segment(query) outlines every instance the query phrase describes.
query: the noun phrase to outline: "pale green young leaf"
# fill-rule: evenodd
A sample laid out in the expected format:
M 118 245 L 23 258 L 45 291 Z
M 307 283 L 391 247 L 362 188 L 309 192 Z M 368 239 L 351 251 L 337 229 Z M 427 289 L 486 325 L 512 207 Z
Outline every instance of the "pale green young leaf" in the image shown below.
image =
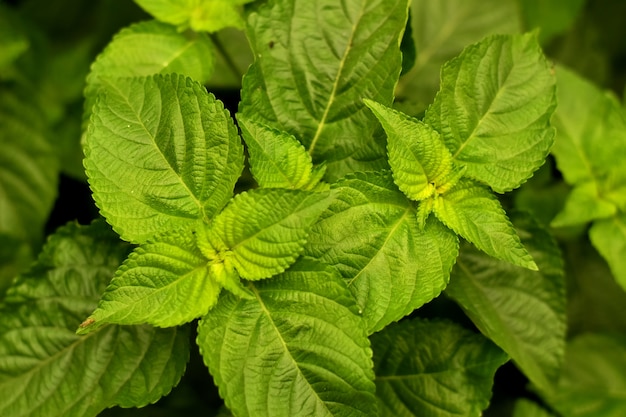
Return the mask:
M 568 343 L 565 362 L 558 386 L 553 395 L 543 397 L 547 403 L 562 415 L 569 417 L 622 417 L 626 408 L 626 338 L 623 333 L 607 334 L 586 333 L 577 337 Z
M 330 202 L 328 193 L 318 193 L 295 190 L 273 189 L 255 189 L 237 195 L 225 209 L 207 227 L 206 236 L 207 242 L 199 242 L 200 247 L 208 258 L 223 261 L 229 266 L 233 266 L 243 279 L 253 280 L 268 278 L 284 271 L 299 257 L 304 247 L 310 228 Z M 205 238 L 199 234 L 199 239 Z
M 592 181 L 577 184 L 567 197 L 564 207 L 551 222 L 551 226 L 556 227 L 572 226 L 586 223 L 598 219 L 602 219 L 610 217 L 617 213 L 617 207 L 612 203 L 604 199 L 600 196 L 597 188 L 598 184 Z
M 411 24 L 417 55 L 415 63 L 411 70 L 401 77 L 396 88 L 396 101 L 401 103 L 404 108 L 412 108 L 411 115 L 419 114 L 432 102 L 440 84 L 440 69 L 443 64 L 456 56 L 469 44 L 479 41 L 486 36 L 496 33 L 517 33 L 521 25 L 518 10 L 519 6 L 517 0 L 411 0 Z
M 377 416 L 370 348 L 364 325 L 354 301 L 342 280 L 333 269 L 313 260 L 302 258 L 288 270 L 272 279 L 247 284 L 256 297 L 250 300 L 240 299 L 229 294 L 222 297 L 216 306 L 199 322 L 197 342 L 202 355 L 228 407 L 239 417 L 283 417 Z
M 515 214 L 512 218 L 524 245 L 532 255 L 540 271 L 530 271 L 490 257 L 468 245 L 464 246 L 452 272 L 451 281 L 445 292 L 458 303 L 482 333 L 493 341 L 508 354 L 534 385 L 542 391 L 553 389 L 557 381 L 565 350 L 566 324 L 566 304 L 563 265 L 558 247 L 547 231 L 539 226 L 527 215 Z
M 607 262 L 617 283 L 626 291 L 626 214 L 619 214 L 611 218 L 595 221 L 589 231 L 589 236 L 593 245 Z
M 387 135 L 387 152 L 395 183 L 410 198 L 418 201 L 431 197 L 436 193 L 438 188 L 450 173 L 453 167 L 451 155 L 439 134 L 429 126 L 404 114 L 367 99 L 364 101 L 381 123 Z
M 507 355 L 482 335 L 473 333 L 452 322 L 411 319 L 392 325 L 371 337 L 375 365 L 377 395 L 381 417 L 438 417 L 479 416 L 489 403 L 494 374 L 498 368 L 508 360 Z
M 427 111 L 425 121 L 441 133 L 456 162 L 467 167 L 467 175 L 487 184 L 497 192 L 503 193 L 519 187 L 543 164 L 554 141 L 554 130 L 550 125 L 550 119 L 556 106 L 555 91 L 555 76 L 539 45 L 535 34 L 530 33 L 523 35 L 494 35 L 468 47 L 456 58 L 446 63 L 441 70 L 441 88 L 434 102 Z
M 364 96 L 386 105 L 391 104 L 401 65 L 400 41 L 407 17 L 408 0 L 371 1 L 363 0 L 340 2 L 333 0 L 317 0 L 298 2 L 290 0 L 278 0 L 261 5 L 249 14 L 247 33 L 256 60 L 244 77 L 240 112 L 250 118 L 294 135 L 305 146 L 315 163 L 326 161 L 328 168 L 326 175 L 327 180 L 338 179 L 348 172 L 378 169 L 386 166 L 384 142 L 376 132 L 379 124 L 361 101 Z
M 513 412 L 513 417 L 554 417 L 556 416 L 545 409 L 535 402 L 524 398 L 521 398 L 516 401 L 514 405 Z
M 450 271 L 458 253 L 458 240 L 456 235 L 432 217 L 421 231 L 418 226 L 414 207 L 394 184 L 390 171 L 379 173 L 358 173 L 350 175 L 333 186 L 334 200 L 310 232 L 305 253 L 335 267 L 345 279 L 350 290 L 355 297 L 365 319 L 369 333 L 373 333 L 398 320 L 438 296 L 448 283 Z
M 265 125 L 249 120 L 243 116 L 238 115 L 238 123 L 247 146 L 251 173 L 260 186 L 266 188 L 310 189 L 318 183 L 311 183 L 313 166 L 311 157 L 299 141 L 292 135 L 277 130 Z
M 108 88 L 115 86 L 119 78 L 128 77 L 148 76 L 158 74 L 178 73 L 189 77 L 203 84 L 208 81 L 213 71 L 214 61 L 214 49 L 212 43 L 206 35 L 188 32 L 180 33 L 171 25 L 157 21 L 144 21 L 123 29 L 117 34 L 92 64 L 85 89 L 84 122 L 88 122 L 90 116 L 98 94 L 103 87 Z
M 221 210 L 232 196 L 235 183 L 243 168 L 243 148 L 232 119 L 221 103 L 211 95 L 198 83 L 179 75 L 157 75 L 152 77 L 125 79 L 101 94 L 95 107 L 85 144 L 85 167 L 96 203 L 107 220 L 124 239 L 138 243 L 143 242 L 159 233 L 193 224 L 199 219 L 208 220 Z
M 196 245 L 196 237 L 189 228 L 158 236 L 135 249 L 119 268 L 100 300 L 97 307 L 80 326 L 77 333 L 82 334 L 90 333 L 109 323 L 129 325 L 147 323 L 160 327 L 170 327 L 186 323 L 205 314 L 217 301 L 221 287 L 211 272 L 207 260 Z
M 500 203 L 490 190 L 470 180 L 463 179 L 449 191 L 437 197 L 434 202 L 433 211 L 440 220 L 462 237 L 473 244 L 479 249 L 491 256 L 531 270 L 537 270 L 537 266 L 532 257 L 524 247 Z
M 4 417 L 93 417 L 106 408 L 115 405 L 126 407 L 140 407 L 156 401 L 176 385 L 184 372 L 189 355 L 189 329 L 185 327 L 166 329 L 157 329 L 150 326 L 107 326 L 88 336 L 82 337 L 75 334 L 74 330 L 84 316 L 96 306 L 97 301 L 114 271 L 130 250 L 102 221 L 87 227 L 71 224 L 58 230 L 49 240 L 38 260 L 29 272 L 19 277 L 0 306 L 0 414 Z

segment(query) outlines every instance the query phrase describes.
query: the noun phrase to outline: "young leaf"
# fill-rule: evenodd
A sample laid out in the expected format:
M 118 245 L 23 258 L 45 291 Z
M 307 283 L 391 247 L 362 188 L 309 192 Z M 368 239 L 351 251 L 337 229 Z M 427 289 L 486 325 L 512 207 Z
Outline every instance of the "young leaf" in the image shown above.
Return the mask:
M 479 416 L 489 403 L 495 371 L 508 360 L 506 354 L 481 335 L 473 333 L 451 322 L 411 319 L 392 325 L 371 337 L 374 356 L 377 395 L 381 417 L 403 417 L 434 416 L 438 417 Z
M 572 226 L 586 223 L 598 219 L 602 219 L 610 217 L 617 213 L 617 207 L 612 203 L 601 197 L 596 183 L 592 181 L 587 181 L 576 186 L 567 197 L 565 206 L 551 222 L 551 226 L 556 227 Z
M 199 322 L 197 342 L 203 357 L 227 405 L 235 415 L 242 417 L 343 416 L 377 416 L 370 349 L 363 322 L 353 299 L 342 281 L 331 268 L 309 259 L 302 258 L 287 271 L 273 279 L 247 284 L 256 297 L 251 300 L 239 299 L 229 294 L 221 298 L 217 306 Z
M 138 244 L 159 233 L 193 224 L 199 219 L 209 220 L 231 199 L 234 185 L 243 168 L 243 148 L 233 122 L 223 105 L 211 95 L 199 84 L 179 75 L 158 76 L 120 80 L 114 88 L 106 90 L 98 99 L 85 142 L 85 166 L 94 198 L 107 220 L 124 239 Z
M 490 257 L 468 245 L 463 248 L 452 273 L 451 281 L 446 290 L 446 294 L 453 298 L 463 309 L 485 336 L 491 339 L 508 354 L 534 385 L 542 391 L 552 390 L 557 381 L 565 350 L 566 316 L 565 284 L 562 261 L 558 247 L 547 231 L 536 225 L 529 216 L 516 214 L 513 219 L 523 243 L 533 256 L 539 267 L 539 272 L 527 270 Z
M 410 198 L 418 201 L 431 197 L 436 193 L 439 186 L 446 186 L 440 182 L 445 180 L 452 170 L 452 158 L 439 134 L 429 126 L 419 121 L 380 104 L 366 99 L 365 104 L 371 109 L 382 125 L 387 135 L 387 151 L 395 182 L 401 190 Z
M 161 327 L 169 327 L 183 324 L 203 315 L 217 302 L 221 287 L 210 272 L 208 261 L 196 246 L 196 237 L 190 230 L 185 230 L 167 233 L 145 243 L 135 249 L 115 274 L 113 279 L 102 296 L 97 308 L 81 325 L 77 333 L 82 334 L 90 333 L 108 323 L 123 324 L 140 324 L 147 323 Z
M 408 0 L 392 0 L 373 3 L 365 0 L 356 0 L 342 3 L 334 0 L 318 0 L 299 2 L 288 0 L 277 0 L 263 5 L 249 15 L 247 33 L 256 59 L 244 78 L 240 112 L 250 118 L 291 134 L 300 140 L 315 162 L 326 161 L 328 165 L 327 178 L 333 181 L 348 172 L 386 167 L 386 161 L 383 142 L 374 136 L 378 123 L 361 102 L 363 96 L 387 105 L 391 104 L 394 89 L 401 68 L 400 39 L 407 18 Z
M 310 228 L 329 203 L 328 193 L 317 193 L 293 190 L 273 189 L 256 189 L 237 195 L 231 202 L 213 221 L 207 228 L 206 235 L 208 242 L 199 241 L 199 246 L 209 259 L 219 259 L 234 267 L 242 278 L 253 280 L 268 278 L 284 271 L 296 260 L 302 251 Z
M 467 175 L 487 184 L 497 192 L 502 193 L 518 187 L 528 179 L 544 162 L 554 141 L 554 129 L 550 127 L 550 118 L 556 106 L 555 93 L 555 77 L 537 41 L 535 33 L 514 36 L 496 35 L 468 47 L 457 57 L 444 65 L 441 74 L 441 88 L 434 102 L 426 114 L 425 121 L 441 133 L 456 162 L 467 167 Z
M 249 153 L 250 169 L 259 186 L 266 188 L 310 189 L 317 185 L 318 178 L 312 179 L 313 164 L 310 156 L 294 136 L 271 128 L 267 126 L 247 119 L 243 116 L 238 115 L 238 122 Z M 324 175 L 322 171 L 320 177 Z
M 423 231 L 418 227 L 415 210 L 412 205 L 394 184 L 389 172 L 377 173 L 358 173 L 350 175 L 332 186 L 335 199 L 311 231 L 305 252 L 338 269 L 354 295 L 365 319 L 369 333 L 373 333 L 398 320 L 439 295 L 448 282 L 450 272 L 458 253 L 458 241 L 457 236 L 434 218 L 430 218 Z
M 589 231 L 589 236 L 593 245 L 607 262 L 617 283 L 626 291 L 626 259 L 624 255 L 626 252 L 626 214 L 621 214 L 608 219 L 601 220 L 594 222 Z
M 82 318 L 93 309 L 110 276 L 129 250 L 102 221 L 87 227 L 71 224 L 58 230 L 48 241 L 39 259 L 30 271 L 20 277 L 9 291 L 0 309 L 0 414 L 7 417 L 20 416 L 45 417 L 91 417 L 108 407 L 119 405 L 123 407 L 140 407 L 156 401 L 177 384 L 184 371 L 189 354 L 189 329 L 185 327 L 168 329 L 158 329 L 148 326 L 107 326 L 86 337 L 77 336 L 73 331 Z

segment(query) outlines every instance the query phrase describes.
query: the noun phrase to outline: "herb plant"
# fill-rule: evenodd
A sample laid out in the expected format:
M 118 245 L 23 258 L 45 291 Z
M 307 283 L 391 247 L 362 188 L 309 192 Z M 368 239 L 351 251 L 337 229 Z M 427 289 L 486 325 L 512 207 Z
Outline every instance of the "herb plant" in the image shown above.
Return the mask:
M 615 276 L 612 304 L 625 300 L 626 172 L 616 155 L 626 155 L 626 114 L 622 103 L 566 67 L 547 59 L 542 44 L 568 29 L 583 3 L 550 7 L 563 20 L 551 27 L 532 0 L 475 2 L 485 16 L 481 30 L 463 35 L 468 3 L 456 1 L 360 0 L 341 2 L 326 0 L 209 1 L 135 0 L 151 17 L 122 28 L 92 61 L 86 45 L 81 56 L 89 69 L 72 94 L 54 95 L 55 77 L 39 73 L 31 55 L 28 9 L 0 4 L 0 138 L 2 145 L 0 236 L 7 290 L 0 301 L 0 408 L 1 416 L 90 416 L 123 413 L 120 408 L 144 407 L 133 414 L 187 412 L 229 416 L 477 416 L 486 413 L 516 416 L 618 416 L 624 409 L 624 337 L 619 319 L 608 330 L 602 320 L 576 321 L 576 291 L 565 296 L 578 274 L 565 266 L 587 235 L 580 225 L 593 221 L 588 237 Z M 86 180 L 100 215 L 89 226 L 72 222 L 56 229 L 42 245 L 42 231 L 53 203 L 58 171 Z M 496 372 L 511 368 L 529 384 L 521 396 L 491 403 Z M 221 399 L 202 404 L 187 379 L 199 375 L 212 378 Z M 432 42 L 428 32 L 441 16 L 458 30 Z M 229 109 L 215 95 L 234 85 L 241 88 L 239 104 Z M 518 4 L 526 31 L 502 16 L 518 15 Z M 565 181 L 553 176 L 551 150 Z M 43 106 L 47 97 L 56 97 L 54 109 Z

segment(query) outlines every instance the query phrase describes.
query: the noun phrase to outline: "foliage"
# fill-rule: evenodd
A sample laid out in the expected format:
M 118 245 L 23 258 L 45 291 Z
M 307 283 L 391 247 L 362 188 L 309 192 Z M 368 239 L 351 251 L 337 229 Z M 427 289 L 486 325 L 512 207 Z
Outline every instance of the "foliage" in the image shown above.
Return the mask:
M 4 416 L 190 415 L 251 416 L 617 416 L 626 413 L 626 313 L 626 171 L 620 157 L 626 154 L 626 105 L 598 83 L 601 64 L 588 71 L 568 49 L 608 18 L 606 31 L 624 28 L 598 11 L 602 7 L 620 8 L 617 2 L 550 1 L 296 0 L 175 0 L 97 1 L 86 7 L 73 0 L 0 2 L 0 259 L 0 414 Z M 611 68 L 602 79 L 619 94 L 624 93 L 625 68 Z M 89 187 L 89 201 L 74 200 L 62 188 L 70 180 L 76 189 Z M 63 213 L 65 200 L 81 213 L 82 226 Z M 603 52 L 609 58 L 626 52 L 613 45 Z M 519 381 L 518 389 L 508 393 L 506 377 Z M 599 48 L 586 51 L 597 59 Z M 57 16 L 50 8 L 69 11 Z

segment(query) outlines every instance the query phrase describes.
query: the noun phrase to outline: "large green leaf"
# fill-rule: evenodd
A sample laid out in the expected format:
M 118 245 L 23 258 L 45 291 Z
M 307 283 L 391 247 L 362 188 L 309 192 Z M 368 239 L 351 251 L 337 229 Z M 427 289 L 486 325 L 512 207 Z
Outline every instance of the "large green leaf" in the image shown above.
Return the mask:
M 413 319 L 389 326 L 383 331 L 371 337 L 374 354 L 377 393 L 381 417 L 434 417 L 479 416 L 489 403 L 495 370 L 508 360 L 506 354 L 481 335 L 473 333 L 451 322 Z
M 439 88 L 441 66 L 447 61 L 455 57 L 469 44 L 480 41 L 485 36 L 496 33 L 516 33 L 520 28 L 518 8 L 518 2 L 513 0 L 411 0 L 411 24 L 417 55 L 415 63 L 411 70 L 400 78 L 396 91 L 396 100 L 402 102 L 404 107 L 411 107 L 413 116 L 424 110 L 432 101 Z
M 152 77 L 123 79 L 101 94 L 95 107 L 85 145 L 85 167 L 96 203 L 107 220 L 123 238 L 132 242 L 141 243 L 161 232 L 189 225 L 200 219 L 209 220 L 231 199 L 235 182 L 243 169 L 243 148 L 233 122 L 223 105 L 197 83 L 180 75 L 157 75 Z
M 247 284 L 254 294 L 254 299 L 240 299 L 228 294 L 199 323 L 197 341 L 205 361 L 228 407 L 238 416 L 268 417 L 377 416 L 370 347 L 363 322 L 354 301 L 342 280 L 332 269 L 312 260 L 305 259 L 299 261 L 283 274 L 268 280 Z
M 496 191 L 502 193 L 518 187 L 530 177 L 544 162 L 554 141 L 554 129 L 550 127 L 550 118 L 556 106 L 555 91 L 555 77 L 537 41 L 535 33 L 517 36 L 495 35 L 467 47 L 460 55 L 443 66 L 441 74 L 441 88 L 433 104 L 426 113 L 425 121 L 441 133 L 454 158 L 459 164 L 467 166 L 467 175 L 489 185 Z
M 400 40 L 407 16 L 408 0 L 356 0 L 348 2 L 338 2 L 334 0 L 275 0 L 261 6 L 249 15 L 247 31 L 255 57 L 255 62 L 250 68 L 243 81 L 241 112 L 246 116 L 296 136 L 307 149 L 315 162 L 324 161 L 328 163 L 327 178 L 334 180 L 348 172 L 384 167 L 386 163 L 383 140 L 374 136 L 378 123 L 360 100 L 365 97 L 387 105 L 391 104 L 393 93 L 401 67 Z
M 296 260 L 303 250 L 310 228 L 330 202 L 328 193 L 317 193 L 294 190 L 272 189 L 258 189 L 238 194 L 233 200 L 214 220 L 208 227 L 206 234 L 207 242 L 200 242 L 200 247 L 210 260 L 223 261 L 227 268 L 233 266 L 242 278 L 253 280 L 268 278 L 284 271 Z
M 626 214 L 620 214 L 611 218 L 594 222 L 589 231 L 589 236 L 593 245 L 607 262 L 618 284 L 626 291 Z
M 171 390 L 183 374 L 188 357 L 189 328 L 158 329 L 148 326 L 107 326 L 86 337 L 77 336 L 74 331 L 81 319 L 92 310 L 110 277 L 129 250 L 102 221 L 87 228 L 72 224 L 61 229 L 51 237 L 39 259 L 32 269 L 17 280 L 0 307 L 0 414 L 5 417 L 29 416 L 36 417 L 92 417 L 109 406 L 138 407 L 154 402 Z
M 458 253 L 458 238 L 434 218 L 429 219 L 422 231 L 418 226 L 414 207 L 395 186 L 389 172 L 377 173 L 355 173 L 334 184 L 335 199 L 311 231 L 305 252 L 338 269 L 354 295 L 365 319 L 370 333 L 380 330 L 390 323 L 398 320 L 439 295 L 448 282 L 450 272 Z
M 533 256 L 539 268 L 539 272 L 524 269 L 490 257 L 468 245 L 463 247 L 445 294 L 457 301 L 483 334 L 491 339 L 507 353 L 535 386 L 544 391 L 552 389 L 557 381 L 565 350 L 566 316 L 565 282 L 559 249 L 547 231 L 536 225 L 529 216 L 517 214 L 512 218 L 524 245 Z

